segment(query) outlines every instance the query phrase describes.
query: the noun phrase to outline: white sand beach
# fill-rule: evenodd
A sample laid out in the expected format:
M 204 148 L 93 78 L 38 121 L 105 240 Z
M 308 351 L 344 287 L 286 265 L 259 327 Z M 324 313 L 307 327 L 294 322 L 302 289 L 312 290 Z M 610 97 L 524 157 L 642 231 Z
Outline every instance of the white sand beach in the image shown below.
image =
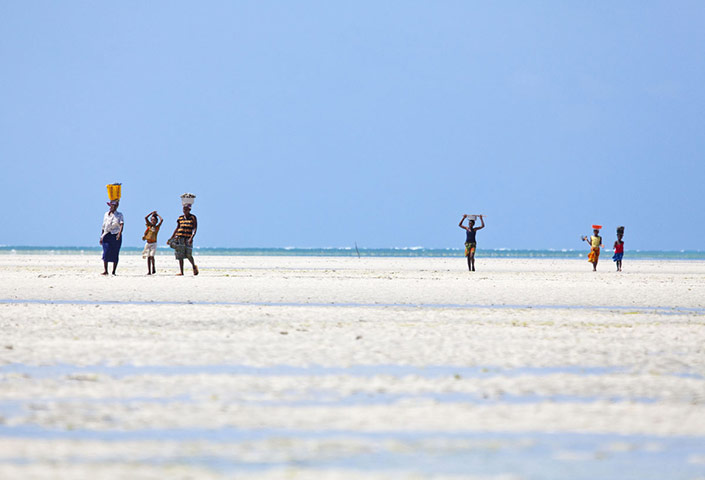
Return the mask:
M 705 261 L 624 261 L 624 272 L 615 273 L 613 262 L 604 257 L 595 273 L 585 260 L 477 259 L 478 272 L 468 273 L 463 258 L 377 258 L 197 256 L 201 275 L 177 277 L 173 256 L 157 255 L 157 276 L 145 276 L 146 262 L 138 255 L 122 255 L 117 277 L 103 277 L 99 255 L 0 255 L 0 478 L 642 478 L 705 478 L 705 402 Z M 627 476 L 616 475 L 623 464 L 635 466 Z

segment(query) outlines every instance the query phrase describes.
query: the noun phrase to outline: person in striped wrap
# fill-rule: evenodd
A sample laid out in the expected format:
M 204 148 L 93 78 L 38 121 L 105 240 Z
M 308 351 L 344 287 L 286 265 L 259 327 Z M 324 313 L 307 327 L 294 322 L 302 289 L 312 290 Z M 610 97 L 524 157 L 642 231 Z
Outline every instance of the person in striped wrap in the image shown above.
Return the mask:
M 184 214 L 177 219 L 177 226 L 172 236 L 167 243 L 174 246 L 175 252 L 175 256 L 179 263 L 180 273 L 176 274 L 183 277 L 184 271 L 184 259 L 188 259 L 192 266 L 194 275 L 198 275 L 199 271 L 192 255 L 193 244 L 193 240 L 196 234 L 198 224 L 196 216 L 191 213 L 191 205 L 184 203 L 183 208 Z

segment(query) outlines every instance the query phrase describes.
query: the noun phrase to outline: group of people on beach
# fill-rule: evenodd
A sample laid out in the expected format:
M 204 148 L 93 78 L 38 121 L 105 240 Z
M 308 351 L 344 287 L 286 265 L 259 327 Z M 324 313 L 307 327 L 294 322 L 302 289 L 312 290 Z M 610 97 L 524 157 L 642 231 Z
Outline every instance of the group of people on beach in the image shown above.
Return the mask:
M 485 224 L 483 215 L 470 215 L 464 214 L 458 226 L 466 231 L 465 252 L 469 271 L 475 272 L 475 254 L 477 245 L 476 234 L 477 231 L 484 228 Z M 601 226 L 593 225 L 593 235 L 589 238 L 583 235 L 582 240 L 590 244 L 591 249 L 588 255 L 588 260 L 593 266 L 593 271 L 597 271 L 597 266 L 600 254 L 600 248 L 604 247 L 600 233 Z M 624 231 L 624 226 L 617 227 L 617 239 L 614 244 L 614 251 L 613 260 L 615 261 L 618 273 L 622 271 L 622 263 L 624 252 L 624 243 L 623 239 Z M 476 228 L 476 218 L 480 219 L 481 225 Z M 467 218 L 467 225 L 463 224 Z
M 119 254 L 122 242 L 122 236 L 124 225 L 124 215 L 117 210 L 120 200 L 111 200 L 108 204 L 109 210 L 105 213 L 99 242 L 102 246 L 103 250 L 104 275 L 108 275 L 109 262 L 113 264 L 112 275 L 116 275 L 116 271 L 119 260 Z M 166 243 L 175 250 L 175 257 L 179 264 L 179 271 L 178 276 L 184 276 L 184 259 L 191 263 L 194 275 L 198 275 L 199 271 L 192 254 L 193 240 L 196 234 L 198 225 L 196 216 L 191 213 L 191 205 L 184 203 L 183 208 L 183 214 L 177 218 L 177 225 L 172 235 Z M 143 258 L 147 259 L 148 275 L 156 274 L 155 258 L 158 234 L 164 220 L 155 210 L 145 216 L 146 229 L 142 238 L 146 242 L 143 252 Z
M 593 271 L 597 271 L 597 266 L 600 254 L 600 248 L 604 247 L 600 233 L 600 227 L 593 225 L 593 235 L 589 237 L 583 235 L 582 240 L 587 242 L 590 245 L 591 249 L 588 255 L 588 260 L 593 266 Z M 618 272 L 622 272 L 622 263 L 624 252 L 624 243 L 623 239 L 624 233 L 624 226 L 617 227 L 617 239 L 614 243 L 613 249 L 614 253 L 612 258 L 615 263 Z
M 176 228 L 167 242 L 169 246 L 175 250 L 175 257 L 179 264 L 179 271 L 178 276 L 184 276 L 184 259 L 191 263 L 194 275 L 198 275 L 199 271 L 192 254 L 193 240 L 196 234 L 198 225 L 196 216 L 191 213 L 191 204 L 183 203 L 183 215 L 178 217 Z M 124 215 L 117 210 L 120 200 L 112 200 L 108 202 L 109 210 L 104 215 L 100 239 L 103 250 L 104 275 L 108 275 L 108 264 L 113 262 L 112 275 L 116 275 L 124 225 Z M 155 210 L 145 216 L 146 229 L 142 238 L 146 242 L 143 252 L 143 258 L 147 259 L 147 275 L 152 275 L 156 273 L 155 259 L 158 234 L 164 220 Z M 485 227 L 484 215 L 470 215 L 464 214 L 458 226 L 466 231 L 465 254 L 469 271 L 475 272 L 475 255 L 477 247 L 477 232 Z M 594 225 L 593 234 L 590 238 L 583 236 L 582 240 L 586 241 L 592 247 L 587 259 L 593 266 L 593 271 L 597 270 L 600 253 L 600 249 L 603 245 L 599 227 Z M 622 271 L 622 263 L 624 248 L 624 227 L 618 227 L 617 232 L 617 239 L 614 244 L 614 252 L 613 259 L 616 263 L 617 271 Z M 480 221 L 480 226 L 475 226 L 477 217 Z

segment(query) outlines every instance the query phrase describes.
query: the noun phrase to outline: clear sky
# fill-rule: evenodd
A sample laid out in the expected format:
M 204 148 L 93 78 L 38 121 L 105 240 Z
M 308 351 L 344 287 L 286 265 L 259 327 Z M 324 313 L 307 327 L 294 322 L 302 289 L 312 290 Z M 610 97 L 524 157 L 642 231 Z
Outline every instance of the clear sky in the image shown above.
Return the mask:
M 604 237 L 611 246 L 616 225 L 625 225 L 627 249 L 705 249 L 705 1 L 379 1 L 124 1 L 0 1 L 0 182 L 4 203 L 0 213 L 0 245 L 97 246 L 107 196 L 105 183 L 123 182 L 122 211 L 126 218 L 125 245 L 142 245 L 143 217 L 155 208 L 166 218 L 160 242 L 166 241 L 180 212 L 180 193 L 195 192 L 199 229 L 195 245 L 231 247 L 421 246 L 462 248 L 463 232 L 456 227 L 463 213 L 486 213 L 488 227 L 477 235 L 480 248 L 584 248 L 579 239 L 595 222 L 605 226 Z

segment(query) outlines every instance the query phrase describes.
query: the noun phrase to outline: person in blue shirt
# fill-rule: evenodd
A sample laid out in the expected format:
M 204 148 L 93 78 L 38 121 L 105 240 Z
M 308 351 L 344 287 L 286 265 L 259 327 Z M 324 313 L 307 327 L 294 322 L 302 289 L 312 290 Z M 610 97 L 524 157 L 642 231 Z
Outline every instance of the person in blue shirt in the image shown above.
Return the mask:
M 465 254 L 467 258 L 469 271 L 475 271 L 475 262 L 476 240 L 476 232 L 485 227 L 483 215 L 479 215 L 481 226 L 475 228 L 475 220 L 471 219 L 468 219 L 468 227 L 462 224 L 469 215 L 464 214 L 458 226 L 466 231 Z

